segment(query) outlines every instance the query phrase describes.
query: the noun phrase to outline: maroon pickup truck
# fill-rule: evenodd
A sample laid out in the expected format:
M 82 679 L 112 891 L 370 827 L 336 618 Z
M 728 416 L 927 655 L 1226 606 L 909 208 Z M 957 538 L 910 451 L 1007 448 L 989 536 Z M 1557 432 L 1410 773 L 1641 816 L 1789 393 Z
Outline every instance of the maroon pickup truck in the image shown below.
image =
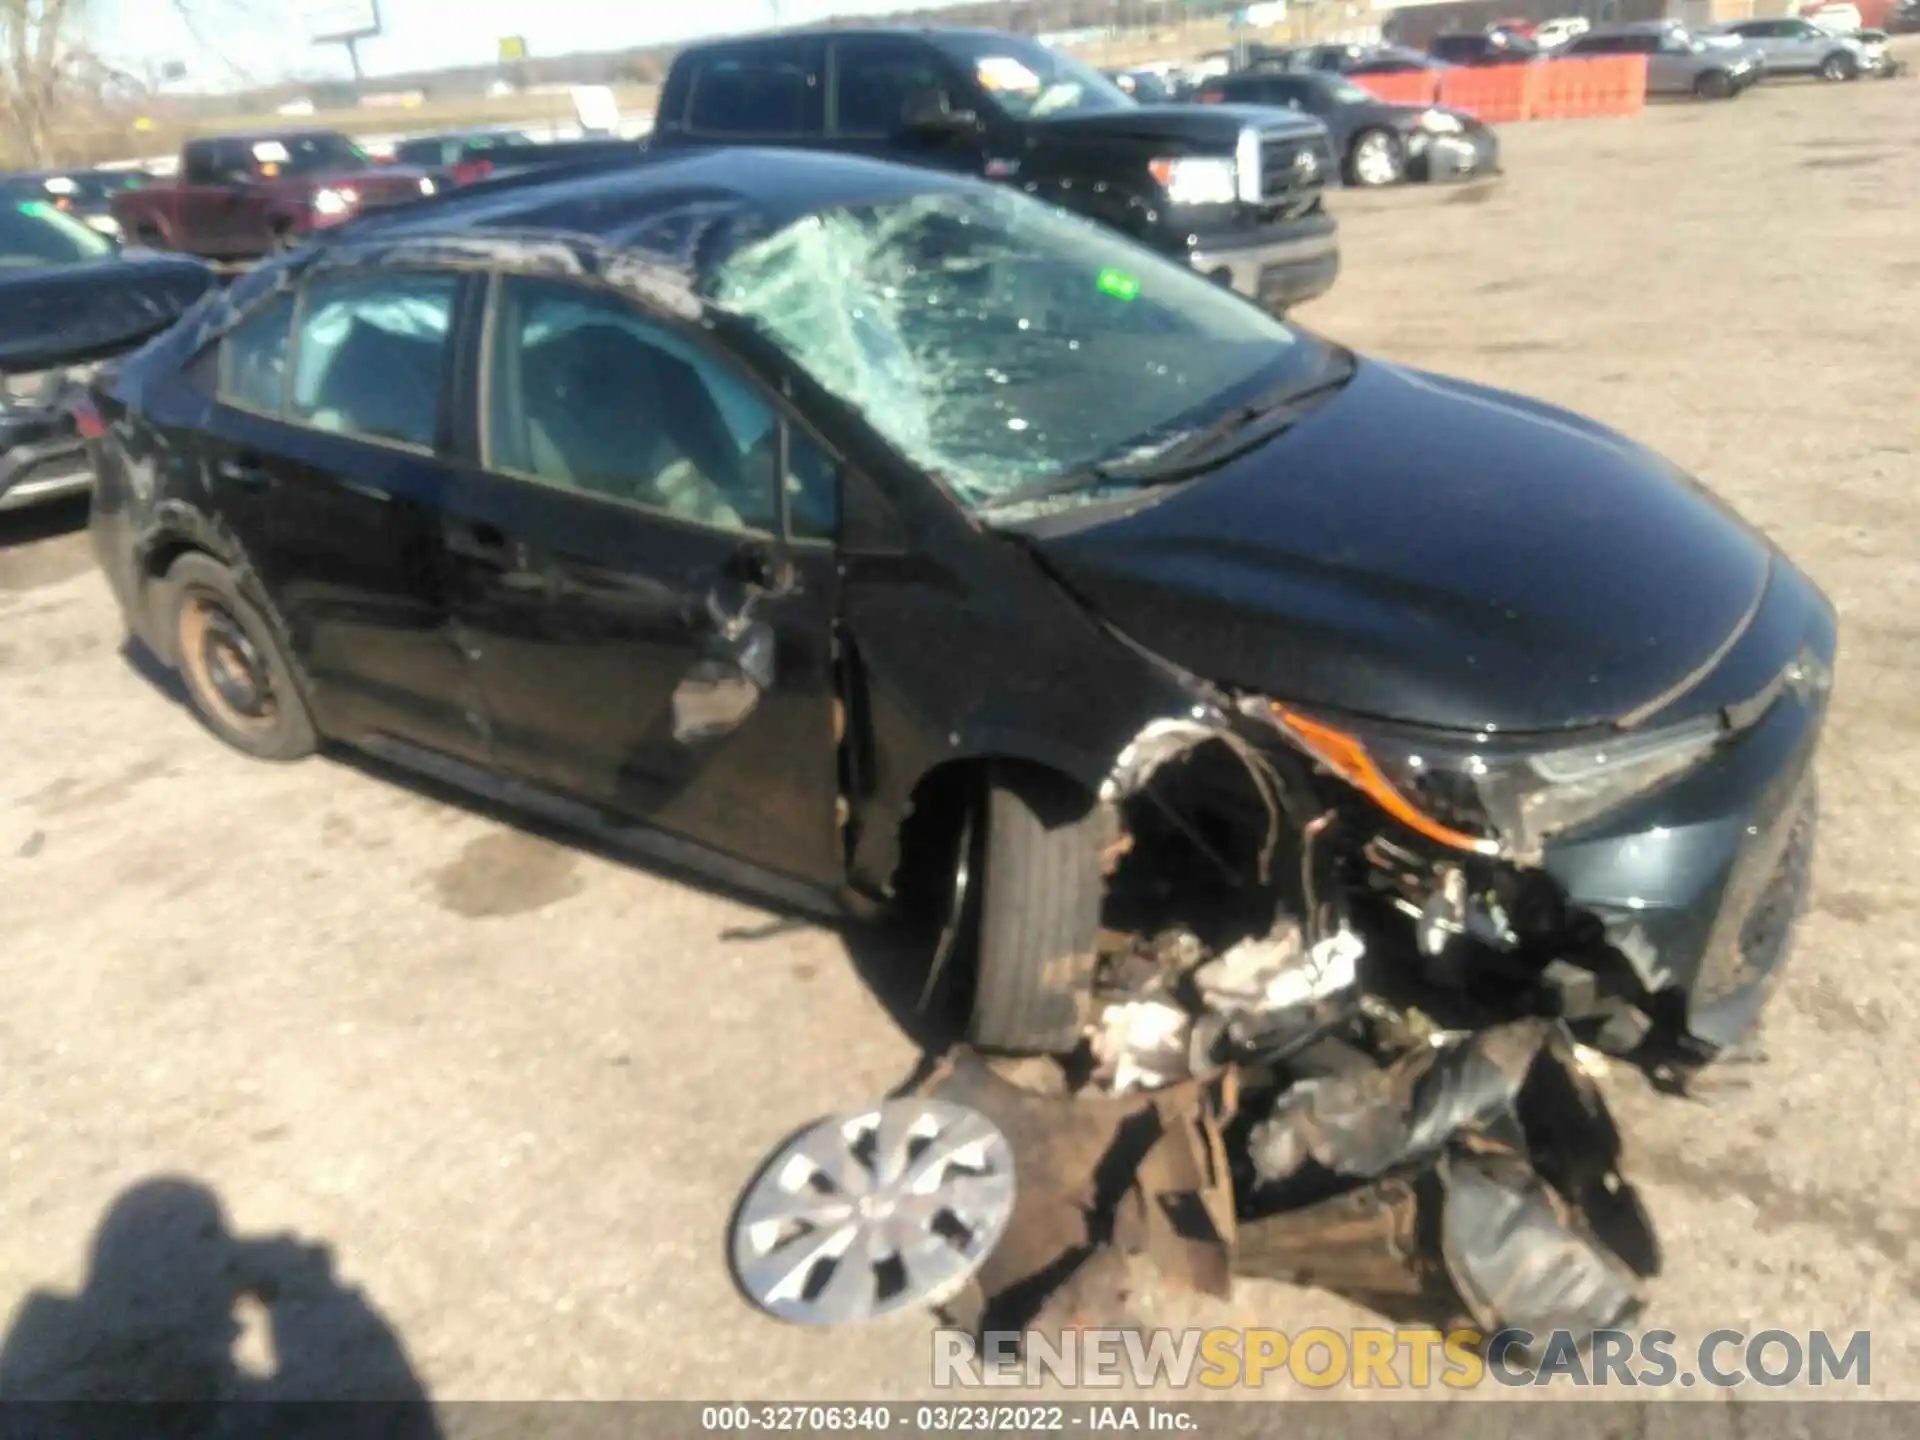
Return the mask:
M 130 244 L 187 253 L 214 260 L 249 260 L 296 245 L 309 234 L 344 222 L 367 211 L 403 203 L 434 193 L 439 182 L 419 169 L 378 163 L 345 135 L 330 131 L 298 130 L 189 140 L 183 149 L 177 178 L 113 197 L 112 210 Z

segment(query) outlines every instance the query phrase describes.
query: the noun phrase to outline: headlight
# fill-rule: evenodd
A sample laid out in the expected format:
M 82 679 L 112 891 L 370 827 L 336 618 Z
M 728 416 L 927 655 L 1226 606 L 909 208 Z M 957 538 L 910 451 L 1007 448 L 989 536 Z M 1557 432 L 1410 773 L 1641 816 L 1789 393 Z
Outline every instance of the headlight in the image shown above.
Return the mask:
M 356 196 L 350 191 L 329 188 L 319 190 L 313 197 L 312 205 L 315 212 L 323 216 L 336 216 L 346 213 L 355 203 Z
M 1418 128 L 1434 134 L 1460 134 L 1464 127 L 1458 117 L 1444 111 L 1429 108 L 1418 119 Z
M 1647 734 L 1622 734 L 1555 748 L 1496 748 L 1464 736 L 1439 735 L 1343 718 L 1337 724 L 1273 704 L 1272 718 L 1306 753 L 1415 832 L 1451 849 L 1536 863 L 1548 838 L 1593 820 L 1697 765 L 1727 733 L 1717 716 Z
M 1236 201 L 1238 190 L 1236 165 L 1232 159 L 1205 157 L 1153 159 L 1149 164 L 1149 171 L 1165 192 L 1169 202 L 1176 205 L 1227 204 Z
M 435 194 L 437 189 L 436 183 L 430 178 L 423 177 L 419 182 L 420 193 L 424 196 L 430 196 Z

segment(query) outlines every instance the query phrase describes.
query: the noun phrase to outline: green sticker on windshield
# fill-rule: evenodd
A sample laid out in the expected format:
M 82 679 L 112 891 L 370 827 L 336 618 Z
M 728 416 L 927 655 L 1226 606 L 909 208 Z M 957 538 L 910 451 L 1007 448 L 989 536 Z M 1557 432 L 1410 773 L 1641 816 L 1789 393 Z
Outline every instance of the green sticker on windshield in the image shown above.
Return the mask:
M 1101 292 L 1120 300 L 1131 301 L 1137 298 L 1140 292 L 1140 283 L 1137 277 L 1115 268 L 1107 268 L 1100 271 L 1096 283 Z
M 43 201 L 23 201 L 17 207 L 18 213 L 35 218 L 44 218 L 54 213 L 55 207 Z

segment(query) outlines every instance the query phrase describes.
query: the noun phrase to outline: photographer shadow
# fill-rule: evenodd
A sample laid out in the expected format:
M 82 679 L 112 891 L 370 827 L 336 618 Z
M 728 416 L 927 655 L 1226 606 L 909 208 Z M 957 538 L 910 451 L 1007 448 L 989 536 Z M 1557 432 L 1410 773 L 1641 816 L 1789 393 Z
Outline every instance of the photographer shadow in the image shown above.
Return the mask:
M 234 1235 L 216 1193 L 193 1180 L 160 1176 L 123 1191 L 97 1229 L 84 1289 L 71 1296 L 36 1290 L 19 1305 L 0 1349 L 0 1400 L 11 1413 L 35 1412 L 35 1434 L 157 1433 L 210 1436 L 326 1434 L 394 1440 L 436 1440 L 440 1433 L 432 1407 L 397 1334 L 364 1297 L 335 1278 L 330 1250 L 287 1236 L 251 1238 Z

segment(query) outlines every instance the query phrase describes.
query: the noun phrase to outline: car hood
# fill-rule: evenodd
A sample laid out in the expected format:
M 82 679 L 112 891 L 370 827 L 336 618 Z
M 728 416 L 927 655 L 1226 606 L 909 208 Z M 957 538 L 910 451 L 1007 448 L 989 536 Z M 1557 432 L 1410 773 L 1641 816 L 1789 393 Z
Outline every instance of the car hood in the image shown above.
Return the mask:
M 1771 545 L 1662 457 L 1586 419 L 1521 397 L 1380 362 L 1362 361 L 1344 389 L 1282 434 L 1215 472 L 1126 510 L 1092 505 L 1028 532 L 1047 565 L 1125 635 L 1211 681 L 1303 704 L 1460 730 L 1542 731 L 1608 722 L 1665 699 L 1706 671 L 1751 617 L 1768 582 Z
M 1324 127 L 1316 119 L 1285 109 L 1253 105 L 1189 105 L 1172 103 L 1144 105 L 1109 112 L 1049 118 L 1036 124 L 1036 137 L 1060 140 L 1104 140 L 1175 141 L 1230 153 L 1244 127 L 1251 125 L 1271 136 L 1308 136 L 1323 133 Z
M 130 251 L 115 257 L 0 274 L 0 372 L 23 373 L 92 362 L 131 349 L 164 330 L 218 283 L 217 273 L 207 264 L 187 256 Z

